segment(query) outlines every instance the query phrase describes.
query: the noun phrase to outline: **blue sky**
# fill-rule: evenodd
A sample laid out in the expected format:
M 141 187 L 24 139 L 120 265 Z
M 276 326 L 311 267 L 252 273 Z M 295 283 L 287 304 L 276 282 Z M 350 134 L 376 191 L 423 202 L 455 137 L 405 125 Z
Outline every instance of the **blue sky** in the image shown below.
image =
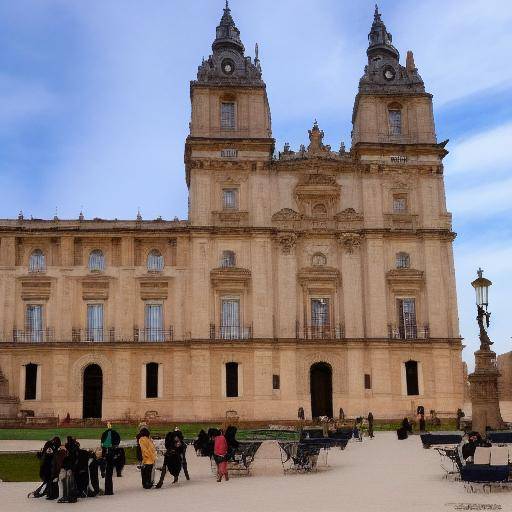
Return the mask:
M 49 218 L 57 211 L 60 218 L 76 218 L 82 206 L 87 218 L 135 218 L 139 206 L 144 218 L 186 218 L 187 191 L 184 179 L 183 153 L 189 118 L 189 80 L 194 78 L 203 56 L 207 57 L 223 7 L 223 0 L 16 0 L 0 0 L 0 187 L 3 191 L 0 218 L 14 218 L 21 209 L 26 216 Z M 445 166 L 448 210 L 452 211 L 457 238 L 455 248 L 461 332 L 467 346 L 463 356 L 470 362 L 477 346 L 473 291 L 469 284 L 480 265 L 494 284 L 490 292 L 492 323 L 490 333 L 498 352 L 510 351 L 512 331 L 506 322 L 511 311 L 512 267 L 512 68 L 510 64 L 512 4 L 505 0 L 458 0 L 388 1 L 379 2 L 383 18 L 402 57 L 411 48 L 428 91 L 433 93 L 438 140 L 450 139 Z M 279 149 L 287 140 L 293 148 L 305 142 L 314 117 L 326 133 L 326 142 L 337 148 L 341 139 L 349 146 L 353 101 L 366 59 L 367 34 L 373 17 L 373 2 L 341 0 L 231 0 L 231 9 L 249 55 L 257 41 L 272 112 L 273 132 Z

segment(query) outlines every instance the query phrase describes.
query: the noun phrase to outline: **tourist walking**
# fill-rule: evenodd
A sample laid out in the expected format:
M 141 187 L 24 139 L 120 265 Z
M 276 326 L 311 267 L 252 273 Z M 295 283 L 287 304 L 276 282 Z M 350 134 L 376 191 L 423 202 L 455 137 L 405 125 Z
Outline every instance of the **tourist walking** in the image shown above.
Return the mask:
M 223 475 L 227 482 L 229 478 L 227 466 L 228 452 L 228 444 L 223 431 L 221 429 L 214 439 L 214 459 L 217 465 L 217 482 L 221 482 Z
M 184 442 L 182 441 L 183 437 L 181 433 L 176 428 L 175 431 L 171 431 L 166 434 L 165 441 L 165 446 L 166 450 L 160 478 L 155 487 L 157 488 L 161 488 L 163 484 L 167 470 L 174 478 L 172 483 L 177 483 L 178 481 L 179 474 L 182 468 L 183 454 L 183 448 Z M 188 470 L 185 474 L 188 476 Z
M 371 410 L 368 414 L 367 418 L 368 426 L 368 434 L 370 438 L 373 438 L 374 436 L 374 418 L 372 413 Z
M 121 439 L 119 433 L 113 429 L 110 421 L 107 425 L 107 430 L 102 433 L 101 440 L 102 454 L 105 479 L 105 488 L 104 495 L 113 495 L 113 476 L 115 461 L 115 452 L 120 443 Z M 103 477 L 103 470 L 102 475 Z
M 151 489 L 153 485 L 154 476 L 154 467 L 157 457 L 156 449 L 152 439 L 150 437 L 150 433 L 147 428 L 143 428 L 139 433 L 138 443 L 140 447 L 142 460 L 141 473 L 142 485 L 144 489 Z

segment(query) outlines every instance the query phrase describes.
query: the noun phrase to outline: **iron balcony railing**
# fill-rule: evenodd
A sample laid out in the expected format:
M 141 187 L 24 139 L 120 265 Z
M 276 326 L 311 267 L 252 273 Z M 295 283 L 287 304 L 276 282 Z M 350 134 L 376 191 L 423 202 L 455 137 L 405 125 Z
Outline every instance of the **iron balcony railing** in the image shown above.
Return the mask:
M 210 340 L 245 340 L 252 339 L 252 326 L 246 327 L 235 325 L 227 325 L 217 326 L 214 324 L 210 324 Z
M 297 321 L 296 328 L 296 339 L 345 339 L 344 327 L 343 324 L 329 325 L 307 325 L 301 326 Z
M 54 341 L 54 332 L 52 328 L 47 328 L 39 330 L 23 330 L 13 329 L 13 342 L 31 343 L 52 342 Z
M 89 329 L 78 329 L 74 328 L 72 331 L 72 341 L 77 342 L 115 342 L 115 329 L 113 328 L 105 329 L 101 328 Z
M 134 328 L 133 336 L 135 342 L 168 342 L 173 341 L 174 337 L 174 331 L 172 325 L 168 330 L 164 329 L 151 329 L 153 328 L 144 329 Z
M 422 327 L 413 326 L 401 327 L 397 327 L 392 325 L 388 325 L 388 339 L 400 339 L 404 340 L 411 339 L 430 339 L 429 325 L 425 325 Z

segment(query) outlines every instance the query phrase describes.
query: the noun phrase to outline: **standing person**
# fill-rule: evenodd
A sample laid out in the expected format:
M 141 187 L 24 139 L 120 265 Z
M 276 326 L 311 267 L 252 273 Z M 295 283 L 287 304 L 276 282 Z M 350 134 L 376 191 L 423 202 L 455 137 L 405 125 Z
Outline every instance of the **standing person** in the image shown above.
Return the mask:
M 52 461 L 56 452 L 60 446 L 61 442 L 59 437 L 55 437 L 45 443 L 41 451 L 36 455 L 40 460 L 40 469 L 39 473 L 42 483 L 35 491 L 29 493 L 28 497 L 39 498 L 49 494 L 52 478 Z
M 101 437 L 102 457 L 104 459 L 105 475 L 105 495 L 113 495 L 113 480 L 112 480 L 114 468 L 114 457 L 116 448 L 119 446 L 121 440 L 118 432 L 112 429 L 112 424 L 108 422 L 106 431 L 104 431 Z
M 178 477 L 182 467 L 182 442 L 177 430 L 166 433 L 165 444 L 166 451 L 160 478 L 155 487 L 157 488 L 161 488 L 163 484 L 167 470 L 174 478 L 172 483 L 178 483 Z
M 62 483 L 62 495 L 58 502 L 59 503 L 76 503 L 77 501 L 76 478 L 77 474 L 79 451 L 79 445 L 77 441 L 70 436 L 68 436 L 65 446 L 67 453 L 63 460 L 60 475 L 60 479 Z
M 217 482 L 221 482 L 223 475 L 228 482 L 229 478 L 227 466 L 228 446 L 227 441 L 222 430 L 221 429 L 214 439 L 214 459 L 217 465 Z
M 151 489 L 153 485 L 153 472 L 157 457 L 157 454 L 155 446 L 150 436 L 150 431 L 146 428 L 144 428 L 139 432 L 140 436 L 138 441 L 141 451 L 142 459 L 141 476 L 143 489 Z
M 374 418 L 372 413 L 371 410 L 368 414 L 367 418 L 368 424 L 368 434 L 370 438 L 373 438 L 374 436 Z
M 177 437 L 181 443 L 180 455 L 181 457 L 181 466 L 183 470 L 186 480 L 190 480 L 190 477 L 188 471 L 188 466 L 186 458 L 187 443 L 185 442 L 183 434 L 180 429 L 177 426 L 175 429 L 176 438 Z
M 465 416 L 465 414 L 460 407 L 457 411 L 457 428 L 458 430 L 462 430 L 462 418 L 466 417 Z

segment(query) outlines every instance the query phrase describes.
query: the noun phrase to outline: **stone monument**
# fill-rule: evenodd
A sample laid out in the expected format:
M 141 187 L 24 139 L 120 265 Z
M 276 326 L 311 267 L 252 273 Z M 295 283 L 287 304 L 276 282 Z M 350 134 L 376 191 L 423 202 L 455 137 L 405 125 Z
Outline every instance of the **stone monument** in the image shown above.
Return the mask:
M 498 379 L 500 375 L 497 367 L 496 354 L 490 347 L 492 343 L 486 331 L 490 322 L 490 314 L 487 310 L 488 302 L 488 291 L 491 281 L 483 277 L 483 271 L 479 269 L 477 279 L 470 284 L 476 289 L 477 301 L 477 320 L 479 328 L 480 349 L 475 352 L 475 371 L 469 375 L 471 401 L 472 405 L 472 430 L 479 432 L 484 435 L 488 427 L 494 430 L 505 427 L 501 416 L 498 393 Z

